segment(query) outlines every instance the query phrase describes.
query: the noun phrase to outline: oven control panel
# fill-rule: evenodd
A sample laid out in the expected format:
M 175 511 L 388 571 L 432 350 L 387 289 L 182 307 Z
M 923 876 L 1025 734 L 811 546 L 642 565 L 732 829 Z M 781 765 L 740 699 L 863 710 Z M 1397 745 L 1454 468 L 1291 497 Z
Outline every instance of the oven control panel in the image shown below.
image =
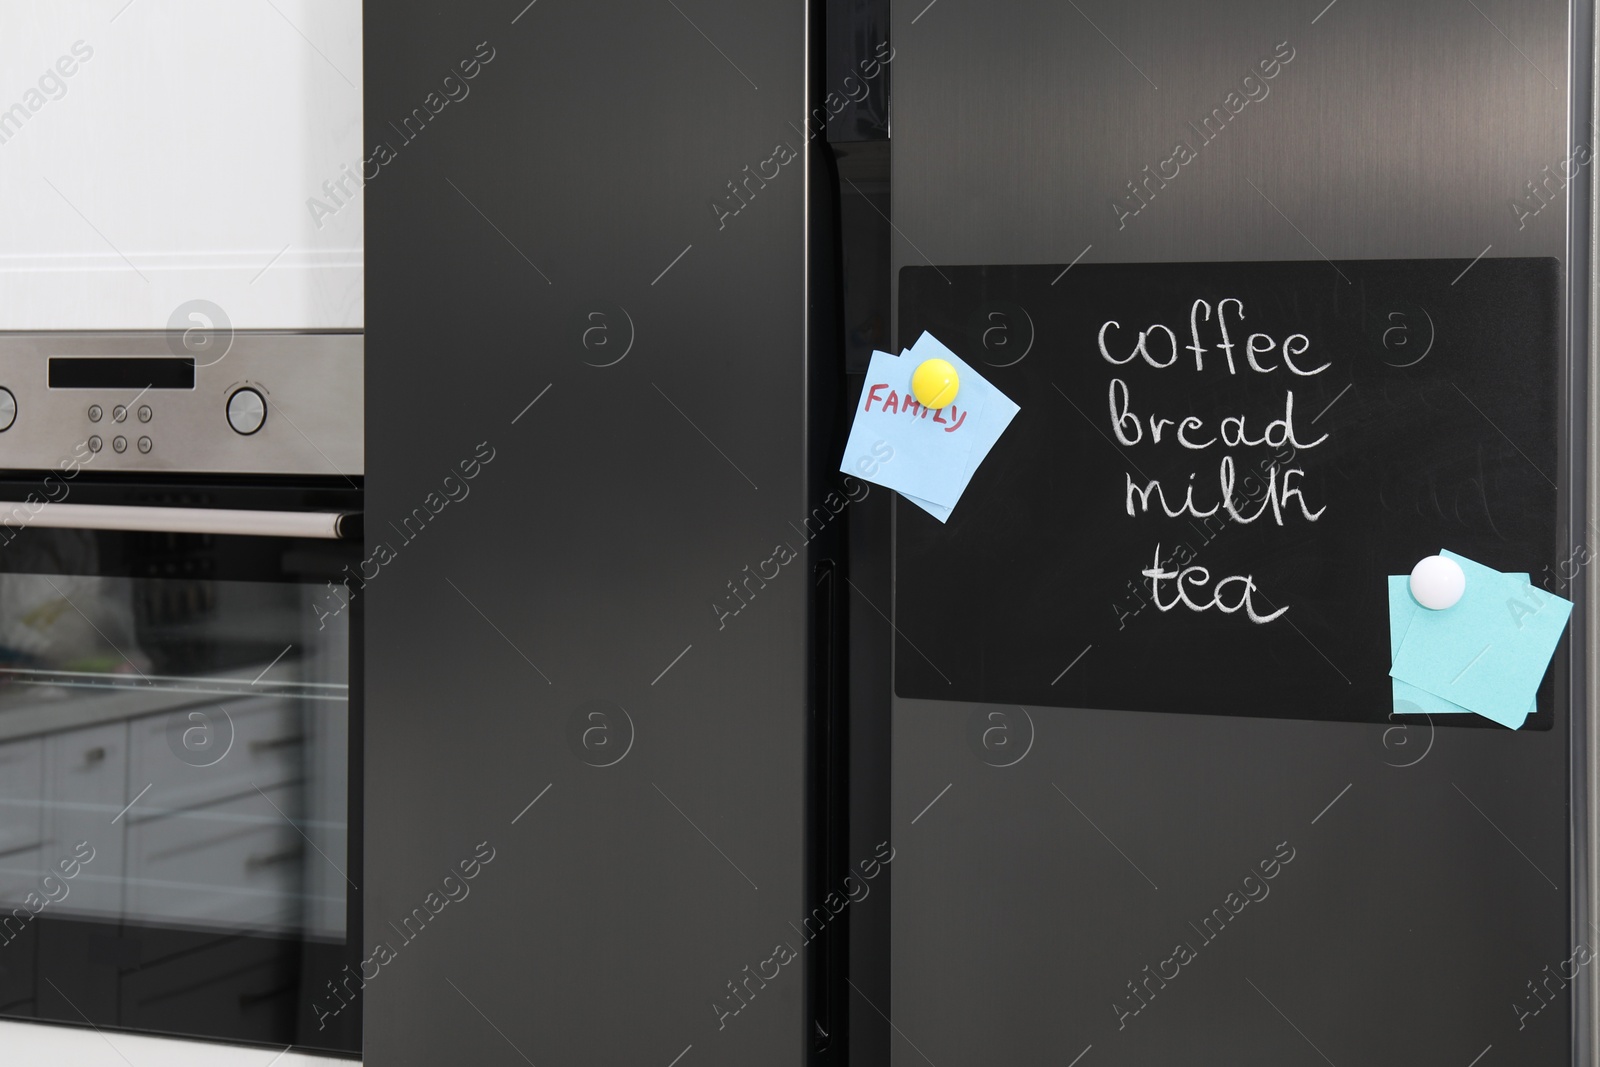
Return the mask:
M 222 348 L 213 338 L 203 352 L 187 352 L 179 335 L 155 332 L 0 333 L 0 464 L 11 469 L 51 469 L 75 462 L 82 468 L 104 470 L 357 476 L 363 473 L 363 336 L 358 332 L 237 331 Z

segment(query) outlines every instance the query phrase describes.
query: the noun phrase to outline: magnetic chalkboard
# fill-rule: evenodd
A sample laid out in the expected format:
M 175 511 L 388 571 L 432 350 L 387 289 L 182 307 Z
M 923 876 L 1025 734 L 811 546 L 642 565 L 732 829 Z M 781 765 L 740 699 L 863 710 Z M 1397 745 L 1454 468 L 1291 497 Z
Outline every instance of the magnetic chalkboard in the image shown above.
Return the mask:
M 945 525 L 901 500 L 895 512 L 895 687 L 900 696 L 1016 704 L 1391 723 L 1386 579 L 1445 547 L 1569 597 L 1576 546 L 1564 544 L 1560 497 L 1564 391 L 1559 264 L 1555 259 L 1452 260 L 907 267 L 900 274 L 900 344 L 930 330 L 1021 406 Z M 1525 729 L 1548 729 L 1567 650 L 1564 641 Z M 1437 716 L 1440 726 L 1494 726 L 1474 715 Z

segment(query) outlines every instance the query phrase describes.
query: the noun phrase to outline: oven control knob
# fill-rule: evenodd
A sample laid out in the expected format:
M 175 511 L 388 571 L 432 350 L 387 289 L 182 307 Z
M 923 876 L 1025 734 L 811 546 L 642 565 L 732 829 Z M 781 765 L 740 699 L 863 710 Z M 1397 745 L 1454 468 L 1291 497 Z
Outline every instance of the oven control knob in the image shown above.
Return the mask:
M 0 432 L 4 432 L 12 426 L 15 420 L 17 409 L 15 397 L 8 389 L 0 388 Z
M 242 435 L 254 434 L 263 425 L 266 415 L 266 403 L 261 394 L 253 388 L 246 387 L 236 390 L 230 397 L 227 404 L 227 419 L 232 429 Z

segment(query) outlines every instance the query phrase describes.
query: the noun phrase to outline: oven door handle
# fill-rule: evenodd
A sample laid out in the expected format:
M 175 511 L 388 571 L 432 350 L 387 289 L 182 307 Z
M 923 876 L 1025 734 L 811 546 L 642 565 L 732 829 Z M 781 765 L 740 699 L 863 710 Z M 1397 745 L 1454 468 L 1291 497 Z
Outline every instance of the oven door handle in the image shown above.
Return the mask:
M 30 526 L 90 530 L 208 534 L 287 538 L 356 539 L 362 537 L 362 513 L 252 510 L 204 508 L 131 506 L 42 502 L 35 505 L 16 504 L 7 512 L 0 503 L 0 526 L 25 528 Z

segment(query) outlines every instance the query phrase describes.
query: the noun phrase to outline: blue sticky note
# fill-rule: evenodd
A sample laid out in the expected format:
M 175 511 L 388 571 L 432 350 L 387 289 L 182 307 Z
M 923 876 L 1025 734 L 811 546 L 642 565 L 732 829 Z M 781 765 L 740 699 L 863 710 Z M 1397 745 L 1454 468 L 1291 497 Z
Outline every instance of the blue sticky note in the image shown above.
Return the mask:
M 901 493 L 901 496 L 909 502 L 919 506 L 942 523 L 947 522 L 953 511 L 953 507 L 942 505 L 908 494 Z
M 1388 576 L 1391 661 L 1398 652 L 1407 631 L 1415 615 L 1426 610 L 1410 595 L 1408 575 Z M 1470 713 L 1468 709 L 1398 679 L 1392 679 L 1392 697 L 1395 714 L 1445 714 Z M 1536 710 L 1536 702 L 1531 702 L 1521 717 L 1509 716 L 1499 722 L 1513 729 L 1519 728 L 1524 720 Z M 1514 576 L 1524 580 L 1529 578 L 1525 572 Z
M 904 358 L 874 351 L 841 462 L 840 471 L 940 505 L 953 506 L 959 498 L 972 449 L 979 436 L 977 430 L 986 396 L 980 388 L 970 391 L 964 374 L 956 403 L 935 411 L 920 406 L 910 390 L 914 365 Z
M 958 397 L 973 404 L 976 433 L 967 465 L 951 483 L 956 499 L 964 492 L 976 470 L 1020 409 L 1017 405 L 973 368 L 929 333 L 924 332 L 903 357 L 912 371 L 925 359 L 940 358 L 949 361 L 957 370 L 960 383 Z M 912 503 L 926 510 L 942 523 L 948 520 L 955 502 L 932 498 L 919 498 L 919 494 L 903 494 Z
M 1566 626 L 1572 603 L 1531 585 L 1526 576 L 1504 574 L 1448 551 L 1441 553 L 1460 564 L 1466 576 L 1466 592 L 1454 607 L 1440 611 L 1419 610 L 1413 617 L 1394 659 L 1390 676 L 1506 725 L 1520 725 Z

